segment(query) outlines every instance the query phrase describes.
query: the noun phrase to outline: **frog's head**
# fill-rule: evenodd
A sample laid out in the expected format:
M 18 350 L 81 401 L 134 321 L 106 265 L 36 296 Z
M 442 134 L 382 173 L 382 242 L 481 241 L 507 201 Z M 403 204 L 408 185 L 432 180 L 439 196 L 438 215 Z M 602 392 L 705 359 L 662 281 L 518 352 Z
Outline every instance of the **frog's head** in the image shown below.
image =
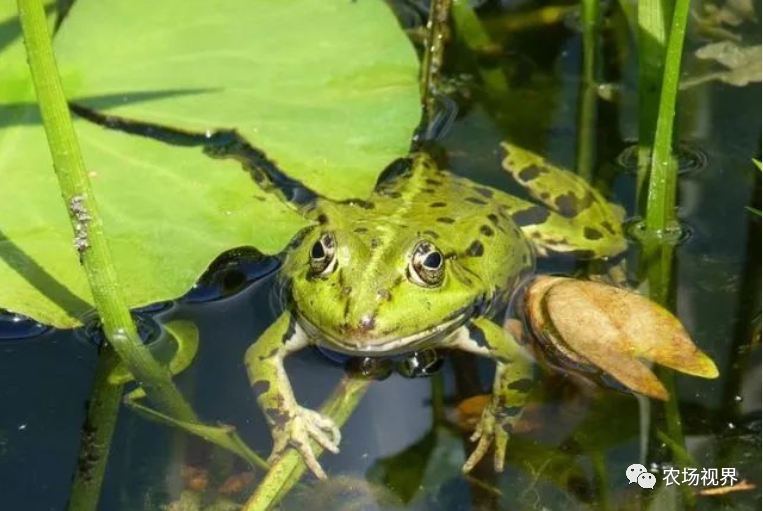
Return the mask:
M 389 243 L 367 234 L 361 235 L 354 230 L 331 230 L 329 226 L 321 226 L 308 233 L 288 255 L 283 274 L 288 278 L 287 287 L 290 306 L 307 332 L 317 337 L 330 348 L 350 354 L 394 354 L 433 344 L 469 319 L 484 290 L 477 277 L 460 264 L 454 250 L 444 242 L 413 235 Z

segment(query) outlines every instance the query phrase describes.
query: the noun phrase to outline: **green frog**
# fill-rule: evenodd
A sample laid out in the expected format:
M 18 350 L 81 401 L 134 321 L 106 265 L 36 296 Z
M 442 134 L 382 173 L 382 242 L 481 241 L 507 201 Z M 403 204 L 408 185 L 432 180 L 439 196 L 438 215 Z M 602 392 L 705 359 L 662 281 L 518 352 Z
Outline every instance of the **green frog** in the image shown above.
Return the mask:
M 509 434 L 520 416 L 533 382 L 533 363 L 520 342 L 498 323 L 513 293 L 534 270 L 536 256 L 571 252 L 589 258 L 608 258 L 622 253 L 626 247 L 621 228 L 624 212 L 577 176 L 554 166 L 531 152 L 506 144 L 504 166 L 537 202 L 530 202 L 439 169 L 431 157 L 423 153 L 412 154 L 405 162 L 407 171 L 379 185 L 368 199 L 340 203 L 319 199 L 306 208 L 305 215 L 315 222 L 287 252 L 282 272 L 287 309 L 246 352 L 246 365 L 251 384 L 271 429 L 274 442 L 271 461 L 293 446 L 317 477 L 326 477 L 311 447 L 310 440 L 336 454 L 341 434 L 331 419 L 297 404 L 284 366 L 285 357 L 312 344 L 352 356 L 389 357 L 426 349 L 460 350 L 493 359 L 497 365 L 491 402 L 485 409 L 472 438 L 478 444 L 463 467 L 469 472 L 494 445 L 494 469 L 502 471 Z

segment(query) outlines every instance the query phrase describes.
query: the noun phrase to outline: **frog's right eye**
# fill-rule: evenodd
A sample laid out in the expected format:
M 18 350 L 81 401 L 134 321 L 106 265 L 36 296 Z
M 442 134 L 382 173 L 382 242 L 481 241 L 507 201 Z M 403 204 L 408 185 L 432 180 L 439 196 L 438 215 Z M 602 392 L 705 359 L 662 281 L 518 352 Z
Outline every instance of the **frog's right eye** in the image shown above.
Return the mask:
M 325 276 L 332 272 L 336 266 L 336 260 L 335 256 L 336 242 L 332 233 L 323 233 L 320 237 L 312 246 L 310 252 L 310 273 L 314 276 Z

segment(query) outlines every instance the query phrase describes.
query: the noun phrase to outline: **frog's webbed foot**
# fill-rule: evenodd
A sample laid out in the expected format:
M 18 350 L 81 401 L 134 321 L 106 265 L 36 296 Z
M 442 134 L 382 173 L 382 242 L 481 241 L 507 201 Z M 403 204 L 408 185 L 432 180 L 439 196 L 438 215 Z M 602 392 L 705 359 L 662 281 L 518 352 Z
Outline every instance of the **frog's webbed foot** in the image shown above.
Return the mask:
M 509 434 L 515 418 L 503 413 L 493 400 L 483 411 L 481 418 L 474 432 L 470 438 L 471 442 L 478 442 L 476 447 L 463 466 L 463 472 L 468 473 L 481 461 L 493 443 L 495 447 L 493 464 L 496 472 L 502 472 L 503 470 Z
M 292 447 L 299 452 L 308 468 L 320 479 L 326 479 L 326 474 L 317 459 L 310 442 L 312 440 L 325 449 L 333 453 L 338 453 L 341 439 L 341 432 L 332 419 L 312 410 L 298 406 L 293 414 L 283 419 L 281 423 L 276 422 L 272 430 L 274 446 L 268 461 L 271 463 L 279 459 L 288 448 Z

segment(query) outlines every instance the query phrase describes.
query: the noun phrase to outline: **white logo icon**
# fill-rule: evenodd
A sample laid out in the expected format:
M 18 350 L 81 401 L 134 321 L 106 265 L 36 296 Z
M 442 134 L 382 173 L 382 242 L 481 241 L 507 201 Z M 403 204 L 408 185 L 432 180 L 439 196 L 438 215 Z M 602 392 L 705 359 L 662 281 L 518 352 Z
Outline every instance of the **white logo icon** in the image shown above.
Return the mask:
M 655 475 L 648 472 L 643 472 L 638 477 L 637 482 L 642 488 L 646 488 L 653 489 L 656 483 L 656 479 Z
M 643 465 L 639 464 L 631 464 L 626 470 L 626 476 L 630 484 L 637 482 L 641 485 L 639 481 L 639 475 L 647 472 L 647 469 Z

